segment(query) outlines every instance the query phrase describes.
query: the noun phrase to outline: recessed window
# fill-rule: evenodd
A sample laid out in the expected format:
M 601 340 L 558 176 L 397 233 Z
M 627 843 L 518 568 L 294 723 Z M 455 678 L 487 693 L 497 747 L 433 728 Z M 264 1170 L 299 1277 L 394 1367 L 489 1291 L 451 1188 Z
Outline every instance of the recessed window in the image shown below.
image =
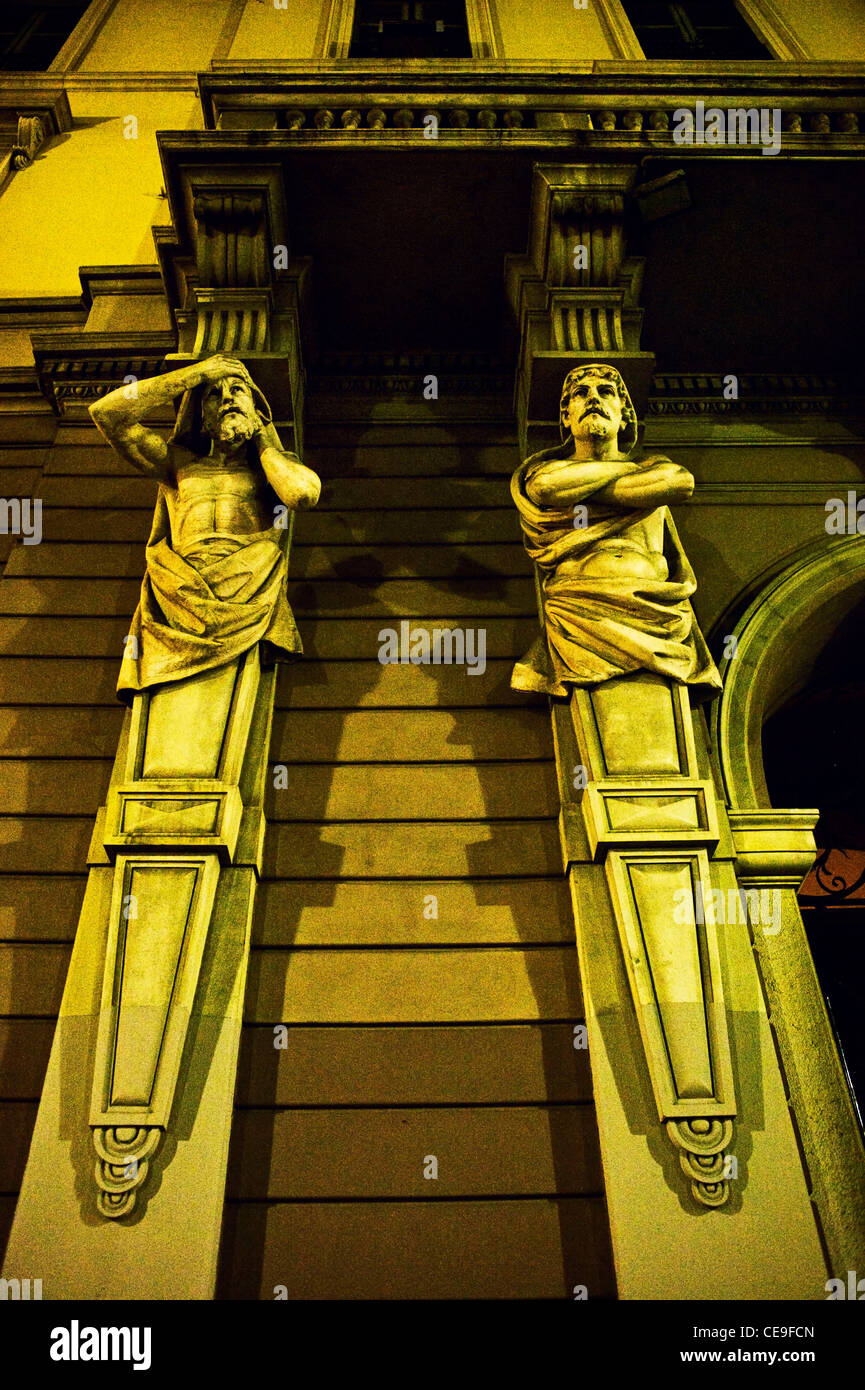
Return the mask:
M 469 37 L 465 0 L 357 0 L 349 57 L 357 58 L 471 58 L 472 52 Z
M 647 59 L 696 60 L 769 60 L 773 56 L 750 27 L 732 0 L 684 0 L 680 3 L 666 3 L 662 0 L 626 0 L 625 7 L 629 19 Z
M 44 0 L 40 3 L 28 3 L 24 0 L 3 0 L 0 10 L 0 71 L 47 71 L 89 6 L 86 0 Z

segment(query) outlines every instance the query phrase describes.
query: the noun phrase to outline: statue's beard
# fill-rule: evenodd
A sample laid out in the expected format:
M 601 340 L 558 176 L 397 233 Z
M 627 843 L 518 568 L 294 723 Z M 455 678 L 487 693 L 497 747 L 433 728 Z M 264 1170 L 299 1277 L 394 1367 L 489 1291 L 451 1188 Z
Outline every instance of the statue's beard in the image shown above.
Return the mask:
M 612 435 L 615 431 L 612 421 L 607 417 L 593 412 L 580 420 L 578 430 L 574 433 L 594 438 L 606 438 Z
M 216 424 L 214 435 L 215 441 L 222 445 L 233 445 L 244 442 L 251 438 L 258 426 L 258 422 L 239 410 L 226 413 Z

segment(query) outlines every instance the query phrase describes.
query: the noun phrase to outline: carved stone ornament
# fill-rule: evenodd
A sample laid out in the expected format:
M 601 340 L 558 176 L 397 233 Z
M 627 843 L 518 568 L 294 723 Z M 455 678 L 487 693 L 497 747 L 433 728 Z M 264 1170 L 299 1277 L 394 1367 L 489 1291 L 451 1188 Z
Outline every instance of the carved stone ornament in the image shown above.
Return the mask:
M 147 1176 L 150 1157 L 155 1153 L 163 1133 L 162 1128 L 143 1126 L 127 1126 L 106 1128 L 94 1127 L 92 1133 L 97 1155 L 95 1174 L 98 1187 L 97 1200 L 98 1209 L 103 1216 L 115 1218 L 129 1214 L 135 1205 L 136 1191 L 143 1183 Z
M 725 1175 L 725 1150 L 729 1147 L 732 1136 L 732 1121 L 699 1118 L 691 1120 L 667 1122 L 667 1132 L 673 1143 L 681 1149 L 680 1162 L 684 1173 L 691 1181 L 691 1189 L 696 1202 L 711 1207 L 721 1206 L 728 1200 L 729 1188 Z
M 32 164 L 39 150 L 45 142 L 46 132 L 41 118 L 36 115 L 19 117 L 17 137 L 11 153 L 12 167 L 17 171 L 27 168 Z

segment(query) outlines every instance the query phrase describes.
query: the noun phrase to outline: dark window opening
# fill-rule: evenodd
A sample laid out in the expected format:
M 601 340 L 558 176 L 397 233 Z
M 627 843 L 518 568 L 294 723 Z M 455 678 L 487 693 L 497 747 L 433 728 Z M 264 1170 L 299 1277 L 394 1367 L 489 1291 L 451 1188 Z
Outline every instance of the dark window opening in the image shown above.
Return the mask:
M 465 0 L 357 0 L 353 30 L 349 53 L 351 58 L 470 58 L 472 53 L 469 35 Z
M 731 0 L 684 0 L 680 3 L 666 3 L 662 0 L 626 0 L 626 12 L 647 59 L 694 60 L 770 60 L 772 55 Z
M 89 0 L 42 0 L 38 3 L 28 3 L 24 0 L 15 0 L 0 5 L 0 71 L 47 71 L 87 9 Z

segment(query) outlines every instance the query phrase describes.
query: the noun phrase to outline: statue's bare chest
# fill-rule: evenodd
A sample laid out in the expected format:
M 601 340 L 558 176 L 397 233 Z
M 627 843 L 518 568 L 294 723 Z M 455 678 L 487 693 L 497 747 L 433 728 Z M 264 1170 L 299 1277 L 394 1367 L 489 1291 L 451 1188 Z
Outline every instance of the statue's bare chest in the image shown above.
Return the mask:
M 207 465 L 187 464 L 176 469 L 176 486 L 168 496 L 174 542 L 181 548 L 191 539 L 213 532 L 243 535 L 266 528 L 273 523 L 263 504 L 263 483 L 250 468 L 214 468 Z

